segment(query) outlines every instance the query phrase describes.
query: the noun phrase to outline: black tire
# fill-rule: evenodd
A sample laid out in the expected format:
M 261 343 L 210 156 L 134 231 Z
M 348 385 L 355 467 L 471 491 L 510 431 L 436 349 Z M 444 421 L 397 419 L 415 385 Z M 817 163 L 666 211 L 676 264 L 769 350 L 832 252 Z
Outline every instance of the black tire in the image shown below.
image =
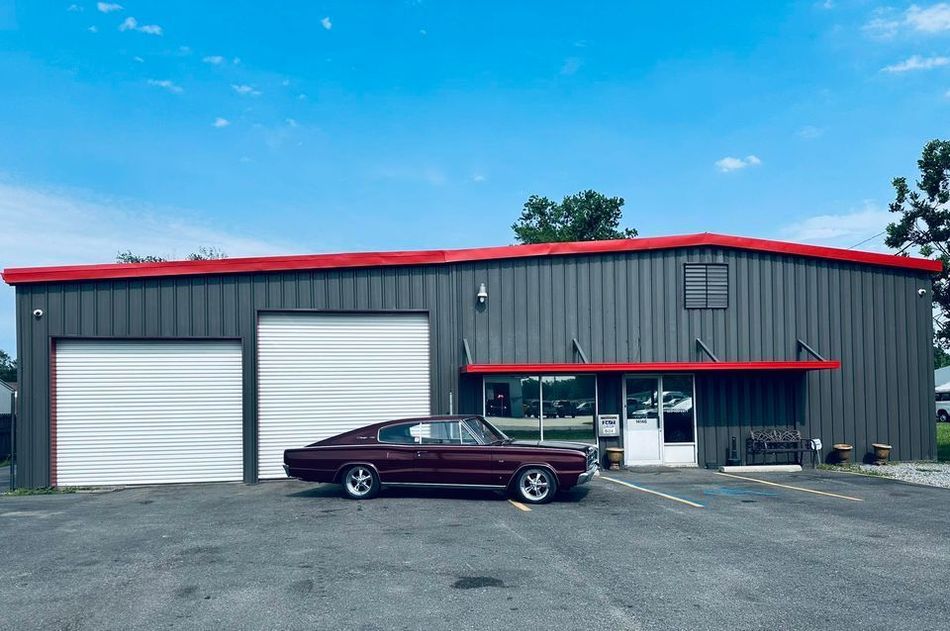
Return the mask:
M 379 493 L 380 487 L 380 481 L 377 472 L 371 467 L 367 465 L 354 465 L 349 467 L 342 473 L 341 482 L 344 496 L 351 499 L 362 500 L 374 498 Z
M 938 423 L 939 422 L 948 422 L 949 419 L 950 421 L 950 414 L 949 416 L 946 410 L 939 410 L 937 414 Z
M 514 482 L 513 491 L 517 498 L 524 503 L 533 504 L 541 504 L 549 502 L 553 499 L 557 491 L 557 480 L 550 470 L 540 467 L 531 467 L 525 469 L 518 474 Z

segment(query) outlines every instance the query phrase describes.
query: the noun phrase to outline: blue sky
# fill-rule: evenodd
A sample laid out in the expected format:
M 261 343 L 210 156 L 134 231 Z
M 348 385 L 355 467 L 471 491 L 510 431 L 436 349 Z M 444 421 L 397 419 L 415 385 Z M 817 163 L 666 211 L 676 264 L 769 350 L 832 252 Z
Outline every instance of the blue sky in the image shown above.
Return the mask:
M 587 187 L 627 199 L 625 221 L 645 236 L 710 231 L 848 246 L 878 233 L 886 222 L 892 176 L 912 175 L 924 141 L 947 136 L 950 111 L 950 3 L 886 4 L 861 0 L 794 2 L 682 2 L 672 9 L 659 3 L 502 2 L 183 2 L 0 1 L 0 267 L 111 261 L 119 248 L 179 257 L 201 245 L 221 247 L 230 255 L 471 246 L 511 243 L 510 225 L 530 193 L 558 197 Z M 0 348 L 14 350 L 12 289 L 0 290 Z M 879 237 L 861 247 L 881 249 Z

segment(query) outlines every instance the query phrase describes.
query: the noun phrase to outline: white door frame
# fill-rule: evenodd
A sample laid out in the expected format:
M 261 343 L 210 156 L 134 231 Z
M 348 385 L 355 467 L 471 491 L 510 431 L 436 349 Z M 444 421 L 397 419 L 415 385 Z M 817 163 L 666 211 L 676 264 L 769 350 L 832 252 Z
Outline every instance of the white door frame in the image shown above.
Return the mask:
M 648 466 L 665 464 L 664 451 L 666 444 L 664 432 L 664 415 L 662 401 L 664 390 L 663 380 L 665 375 L 679 375 L 691 377 L 692 392 L 693 442 L 693 463 L 679 463 L 680 466 L 695 466 L 698 462 L 698 442 L 696 408 L 696 381 L 694 373 L 623 373 L 622 378 L 622 399 L 621 403 L 623 419 L 623 436 L 625 452 L 628 453 L 627 436 L 628 419 L 627 414 L 627 378 L 638 378 L 657 379 L 657 419 L 658 429 L 657 434 L 659 459 L 655 460 L 632 463 L 624 462 L 625 466 Z

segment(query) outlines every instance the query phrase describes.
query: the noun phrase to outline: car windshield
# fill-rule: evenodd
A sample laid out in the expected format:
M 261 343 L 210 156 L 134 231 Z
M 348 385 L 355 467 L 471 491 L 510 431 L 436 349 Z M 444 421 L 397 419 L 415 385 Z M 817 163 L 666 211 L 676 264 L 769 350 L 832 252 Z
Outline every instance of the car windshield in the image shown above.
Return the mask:
M 464 420 L 463 423 L 467 426 L 480 442 L 484 444 L 490 444 L 501 441 L 509 440 L 505 434 L 480 417 L 472 417 Z

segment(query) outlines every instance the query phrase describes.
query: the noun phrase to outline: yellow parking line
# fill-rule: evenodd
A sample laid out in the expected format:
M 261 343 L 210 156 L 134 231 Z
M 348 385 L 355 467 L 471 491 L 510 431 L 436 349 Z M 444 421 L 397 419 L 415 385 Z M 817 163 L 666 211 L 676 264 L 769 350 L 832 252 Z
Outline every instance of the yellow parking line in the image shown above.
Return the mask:
M 766 485 L 805 492 L 857 502 L 863 502 L 863 499 L 849 496 L 800 487 L 788 485 L 731 474 L 719 472 L 716 472 L 716 475 L 724 476 L 743 480 L 755 482 Z
M 515 507 L 522 511 L 527 512 L 531 512 L 532 509 L 525 505 L 519 502 L 512 500 L 507 500 Z
M 703 505 L 695 502 L 663 493 L 620 480 L 602 475 L 599 478 L 632 488 L 646 493 L 651 494 L 691 506 L 699 508 L 704 508 Z

